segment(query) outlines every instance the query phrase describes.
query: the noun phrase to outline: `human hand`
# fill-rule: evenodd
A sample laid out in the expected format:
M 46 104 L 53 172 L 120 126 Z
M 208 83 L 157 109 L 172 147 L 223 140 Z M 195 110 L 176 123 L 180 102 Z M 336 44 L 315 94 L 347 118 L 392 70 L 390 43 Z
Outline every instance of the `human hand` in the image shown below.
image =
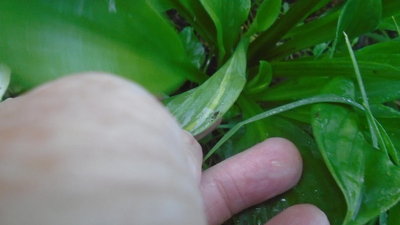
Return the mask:
M 220 224 L 234 214 L 245 208 L 263 201 L 287 190 L 296 184 L 301 174 L 301 159 L 295 147 L 289 141 L 278 138 L 270 139 L 201 173 L 201 147 L 191 136 L 181 131 L 174 120 L 154 98 L 137 86 L 113 76 L 93 74 L 68 77 L 41 87 L 26 95 L 0 103 L 0 224 L 9 225 L 79 225 L 176 224 L 205 224 L 206 219 L 210 225 Z M 298 205 L 287 209 L 266 224 L 271 225 L 318 225 L 329 224 L 324 214 L 315 207 L 308 205 Z

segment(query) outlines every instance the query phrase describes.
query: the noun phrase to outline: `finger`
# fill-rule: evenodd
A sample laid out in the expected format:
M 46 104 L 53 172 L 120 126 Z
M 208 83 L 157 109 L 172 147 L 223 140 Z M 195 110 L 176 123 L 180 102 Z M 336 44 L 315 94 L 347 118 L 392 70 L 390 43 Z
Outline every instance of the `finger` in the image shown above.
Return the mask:
M 290 225 L 294 224 L 299 225 L 329 225 L 329 222 L 325 214 L 320 210 L 314 206 L 306 204 L 296 205 L 289 208 L 285 210 L 273 218 L 267 223 L 264 225 Z
M 241 211 L 246 208 L 258 203 L 262 202 L 287 190 L 297 183 L 301 174 L 302 166 L 301 158 L 295 146 L 290 142 L 281 138 L 272 138 L 255 146 L 250 149 L 231 158 L 209 169 L 203 173 L 201 184 L 201 189 L 205 203 L 205 209 L 208 219 L 209 224 L 213 225 L 220 224 L 229 218 L 234 214 Z
M 70 76 L 43 86 L 25 95 L 0 104 L 0 224 L 63 225 L 111 224 L 115 225 L 128 224 L 205 224 L 205 219 L 202 210 L 201 196 L 192 174 L 188 169 L 187 152 L 182 142 L 182 132 L 175 120 L 157 100 L 137 85 L 114 76 L 94 73 L 84 75 Z

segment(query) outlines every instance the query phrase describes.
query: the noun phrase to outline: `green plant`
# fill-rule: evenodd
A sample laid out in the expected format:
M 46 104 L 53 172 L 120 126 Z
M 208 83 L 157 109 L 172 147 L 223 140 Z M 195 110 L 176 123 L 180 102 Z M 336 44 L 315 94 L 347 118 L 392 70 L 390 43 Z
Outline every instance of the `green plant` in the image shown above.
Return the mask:
M 268 137 L 281 136 L 292 140 L 300 149 L 305 162 L 304 175 L 297 187 L 281 196 L 248 210 L 229 222 L 235 224 L 259 224 L 290 205 L 305 202 L 315 204 L 327 213 L 332 224 L 360 225 L 365 224 L 399 224 L 400 174 L 399 162 L 400 128 L 400 41 L 399 37 L 400 0 L 298 0 L 294 3 L 278 0 L 110 0 L 106 1 L 90 0 L 55 0 L 50 3 L 44 0 L 8 0 L 0 2 L 0 62 L 11 68 L 12 74 L 8 95 L 15 95 L 61 75 L 88 70 L 98 70 L 115 73 L 138 82 L 156 94 L 165 97 L 164 102 L 185 129 L 197 136 L 222 118 L 222 126 L 201 141 L 208 154 L 205 166 L 239 152 Z

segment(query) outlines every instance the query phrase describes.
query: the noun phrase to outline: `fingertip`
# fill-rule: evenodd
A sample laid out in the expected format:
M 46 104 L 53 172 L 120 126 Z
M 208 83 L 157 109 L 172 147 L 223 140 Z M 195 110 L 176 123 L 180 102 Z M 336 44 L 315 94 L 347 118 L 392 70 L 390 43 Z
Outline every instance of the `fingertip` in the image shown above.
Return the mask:
M 262 196 L 264 194 L 265 200 L 278 194 L 285 192 L 297 184 L 302 174 L 302 161 L 301 156 L 297 148 L 293 143 L 286 139 L 277 137 L 270 138 L 254 146 L 248 150 L 238 155 L 237 158 L 246 158 L 246 161 L 250 162 L 259 169 L 250 168 L 259 175 L 259 181 L 267 180 L 269 188 L 268 194 L 260 192 Z
M 206 209 L 209 219 L 209 224 L 219 224 L 234 214 L 250 206 L 257 204 L 286 191 L 294 186 L 300 179 L 302 168 L 302 161 L 299 153 L 294 144 L 287 140 L 282 138 L 272 138 L 256 145 L 248 150 L 237 155 L 205 171 L 201 183 L 201 187 L 204 197 L 206 205 Z
M 288 208 L 273 218 L 267 223 L 264 225 L 291 225 L 294 221 L 298 225 L 330 225 L 329 221 L 325 213 L 315 206 L 310 204 L 300 204 Z
M 300 179 L 302 172 L 303 165 L 301 156 L 296 146 L 290 141 L 284 138 L 274 137 L 275 138 L 270 138 L 263 142 L 253 147 L 255 149 L 255 153 L 265 157 L 265 160 L 269 160 L 270 166 L 271 164 L 270 171 L 272 177 L 274 175 L 282 181 L 287 183 L 280 184 L 287 187 L 285 189 L 289 189 L 296 185 Z M 256 152 L 259 151 L 260 153 Z

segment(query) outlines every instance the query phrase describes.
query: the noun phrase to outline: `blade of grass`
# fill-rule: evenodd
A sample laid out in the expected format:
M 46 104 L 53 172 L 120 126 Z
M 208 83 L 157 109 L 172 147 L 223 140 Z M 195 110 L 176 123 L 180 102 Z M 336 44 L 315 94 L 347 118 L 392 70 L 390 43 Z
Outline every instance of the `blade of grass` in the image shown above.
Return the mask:
M 367 94 L 362 77 L 358 64 L 357 60 L 351 45 L 348 35 L 344 32 L 343 32 L 348 50 L 353 64 L 356 77 L 360 90 L 362 97 L 362 103 L 365 108 L 365 112 L 369 127 L 371 136 L 372 144 L 374 148 L 379 148 L 379 147 L 392 157 L 393 160 L 396 165 L 399 165 L 400 162 L 396 150 L 393 151 L 387 139 L 391 140 L 386 134 L 385 137 L 384 139 L 384 134 L 382 134 L 383 127 L 379 127 L 377 122 L 372 113 L 370 107 Z
M 371 111 L 370 108 L 367 95 L 364 84 L 358 64 L 348 36 L 345 32 L 343 32 L 348 50 L 352 61 L 356 77 L 360 90 L 362 97 L 362 103 L 366 109 L 366 115 L 368 120 L 372 141 L 372 143 L 375 148 L 379 148 L 378 140 L 377 135 L 377 131 L 378 129 Z
M 350 99 L 334 95 L 320 95 L 310 98 L 304 99 L 291 103 L 269 110 L 254 116 L 237 124 L 224 135 L 207 154 L 204 158 L 204 162 L 211 157 L 227 140 L 231 137 L 242 127 L 253 122 L 270 117 L 271 116 L 297 108 L 303 106 L 318 103 L 338 103 L 347 104 L 355 107 L 363 111 L 366 109 L 361 105 L 354 101 Z
M 393 21 L 394 23 L 399 36 L 400 36 L 400 28 L 394 16 L 392 16 Z

